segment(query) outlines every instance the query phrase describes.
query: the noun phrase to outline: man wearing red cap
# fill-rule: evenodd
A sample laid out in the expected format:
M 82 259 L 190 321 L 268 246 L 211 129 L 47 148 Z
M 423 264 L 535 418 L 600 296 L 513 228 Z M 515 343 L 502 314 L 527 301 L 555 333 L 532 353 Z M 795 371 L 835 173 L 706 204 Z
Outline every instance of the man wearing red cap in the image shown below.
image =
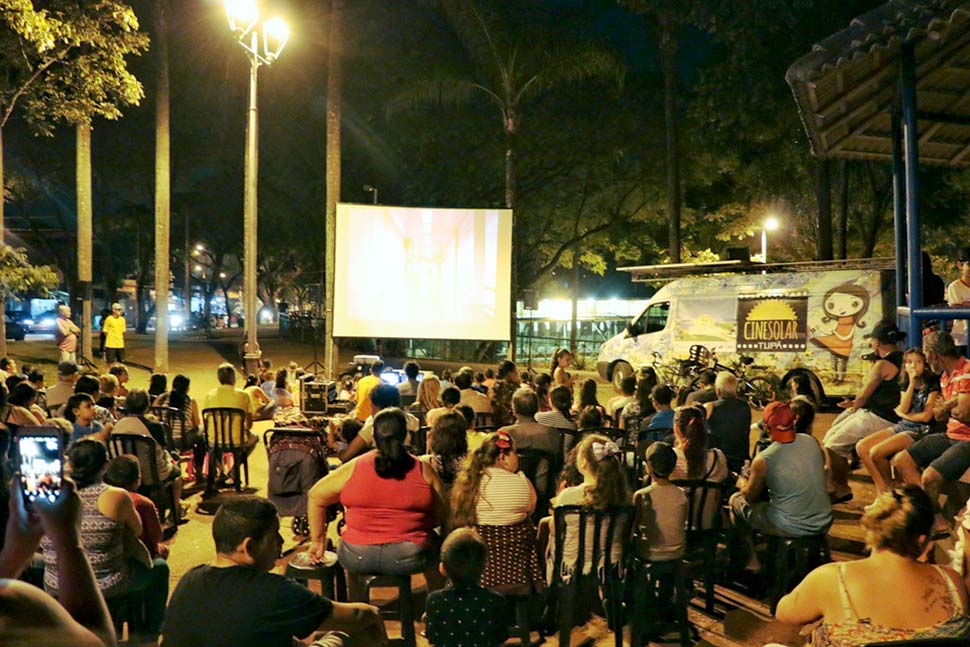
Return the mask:
M 825 458 L 819 443 L 810 435 L 815 410 L 809 404 L 799 401 L 790 404 L 775 401 L 765 408 L 764 421 L 773 443 L 754 458 L 751 464 L 750 476 L 739 478 L 738 491 L 730 499 L 733 520 L 742 529 L 746 527 L 768 534 L 791 537 L 807 536 L 826 533 L 832 522 L 832 510 L 825 483 Z M 760 501 L 766 487 L 769 501 Z M 749 565 L 757 564 L 755 558 Z

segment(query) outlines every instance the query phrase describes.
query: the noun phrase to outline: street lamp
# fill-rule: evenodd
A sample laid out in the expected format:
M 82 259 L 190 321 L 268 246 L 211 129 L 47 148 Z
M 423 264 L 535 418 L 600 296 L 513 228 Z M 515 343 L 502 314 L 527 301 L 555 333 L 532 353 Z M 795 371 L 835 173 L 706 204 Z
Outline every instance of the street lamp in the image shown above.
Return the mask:
M 361 188 L 366 192 L 372 193 L 373 204 L 376 205 L 378 204 L 378 189 L 370 185 L 365 185 Z
M 289 27 L 282 19 L 275 17 L 262 21 L 256 0 L 226 0 L 225 5 L 230 28 L 247 54 L 250 61 L 250 84 L 248 118 L 246 133 L 244 211 L 244 264 L 243 281 L 244 315 L 246 330 L 246 344 L 244 356 L 247 373 L 256 372 L 261 353 L 257 339 L 257 185 L 258 170 L 257 72 L 260 65 L 269 65 L 279 57 L 289 37 Z
M 776 231 L 779 227 L 779 221 L 773 217 L 768 217 L 763 224 L 762 236 L 761 239 L 762 253 L 761 255 L 763 263 L 767 263 L 767 231 Z

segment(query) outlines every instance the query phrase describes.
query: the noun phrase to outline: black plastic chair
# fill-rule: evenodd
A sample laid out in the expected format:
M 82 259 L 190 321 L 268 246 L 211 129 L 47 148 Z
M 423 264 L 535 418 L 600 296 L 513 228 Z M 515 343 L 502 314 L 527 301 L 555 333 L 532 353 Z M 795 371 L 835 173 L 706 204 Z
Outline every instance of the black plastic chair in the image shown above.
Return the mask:
M 169 449 L 177 451 L 181 451 L 181 445 L 175 442 L 174 435 L 174 430 L 177 424 L 184 434 L 185 418 L 183 412 L 175 407 L 161 406 L 151 406 L 150 412 L 166 429 L 166 444 Z
M 689 621 L 690 588 L 688 582 L 689 565 L 682 560 L 650 561 L 634 555 L 627 580 L 632 586 L 632 594 L 626 597 L 632 601 L 630 617 L 630 647 L 641 647 L 646 636 L 662 636 L 671 631 L 676 631 L 682 647 L 690 647 L 693 628 Z
M 676 480 L 672 482 L 685 491 L 688 503 L 687 526 L 686 530 L 687 548 L 684 559 L 690 566 L 692 575 L 697 579 L 703 579 L 705 594 L 705 611 L 713 614 L 715 597 L 715 584 L 719 569 L 717 558 L 717 549 L 724 523 L 721 505 L 723 498 L 723 484 L 717 482 L 698 480 Z
M 138 459 L 142 480 L 139 492 L 156 503 L 159 509 L 160 517 L 164 518 L 165 509 L 170 510 L 176 529 L 180 520 L 181 506 L 175 495 L 174 480 L 163 481 L 160 476 L 156 459 L 156 442 L 152 437 L 123 433 L 115 433 L 108 438 L 107 448 L 109 457 L 113 458 L 125 454 L 133 455 Z
M 577 602 L 587 593 L 598 592 L 611 630 L 614 634 L 616 647 L 623 647 L 623 613 L 625 566 L 635 514 L 633 506 L 624 506 L 606 511 L 580 506 L 567 505 L 554 508 L 554 555 L 552 592 L 558 596 L 559 608 L 559 646 L 569 647 L 571 630 L 574 625 Z M 575 541 L 578 547 L 576 561 L 567 575 L 564 579 L 563 551 L 570 529 L 577 534 L 567 539 Z M 614 554 L 614 546 L 618 546 L 620 554 Z
M 209 465 L 206 490 L 210 492 L 215 491 L 215 480 L 216 468 L 223 454 L 227 452 L 233 454 L 233 474 L 234 486 L 237 493 L 242 492 L 241 472 L 245 471 L 245 480 L 247 487 L 249 482 L 247 446 L 237 446 L 235 436 L 245 437 L 247 431 L 245 427 L 245 413 L 242 409 L 226 408 L 209 408 L 202 412 L 204 431 L 208 447 Z
M 415 607 L 410 574 L 398 575 L 366 574 L 362 573 L 348 572 L 349 593 L 351 601 L 369 603 L 370 599 L 370 588 L 398 588 L 398 610 L 396 614 L 386 611 L 382 611 L 382 615 L 396 615 L 400 621 L 401 629 L 401 642 L 407 647 L 416 647 L 415 620 Z
M 427 443 L 428 433 L 430 430 L 430 426 L 421 426 L 417 431 L 412 433 L 411 449 L 415 455 L 423 455 L 427 453 Z
M 519 462 L 519 469 L 534 486 L 537 496 L 536 506 L 533 515 L 533 520 L 536 524 L 548 511 L 549 502 L 555 497 L 558 472 L 560 468 L 559 462 L 553 454 L 537 449 L 521 449 L 517 451 Z M 543 483 L 539 477 L 543 467 L 546 469 Z
M 768 536 L 768 559 L 766 565 L 766 579 L 768 583 L 768 598 L 771 614 L 775 613 L 778 603 L 783 596 L 791 590 L 813 569 L 831 561 L 831 554 L 826 535 L 820 534 L 802 537 L 790 537 Z
M 493 425 L 494 421 L 494 417 L 492 413 L 478 412 L 475 416 L 475 428 L 477 429 L 481 426 L 489 426 Z

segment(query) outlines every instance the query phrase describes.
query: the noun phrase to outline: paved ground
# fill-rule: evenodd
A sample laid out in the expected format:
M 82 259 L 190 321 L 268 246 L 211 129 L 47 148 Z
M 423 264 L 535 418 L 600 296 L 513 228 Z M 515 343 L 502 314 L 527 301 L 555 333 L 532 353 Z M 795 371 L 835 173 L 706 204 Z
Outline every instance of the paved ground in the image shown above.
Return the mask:
M 804 641 L 788 629 L 770 621 L 767 608 L 758 601 L 719 588 L 718 612 L 714 618 L 693 610 L 690 617 L 701 632 L 701 645 L 736 646 L 760 646 L 769 641 L 798 646 Z M 199 398 L 217 384 L 215 369 L 220 362 L 228 360 L 238 364 L 240 331 L 223 331 L 212 338 L 192 332 L 173 335 L 170 342 L 170 374 L 183 373 L 192 379 L 191 393 Z M 190 504 L 189 523 L 185 524 L 169 542 L 172 587 L 189 568 L 214 558 L 211 536 L 211 516 L 200 515 L 195 509 L 202 496 L 195 493 L 185 501 Z M 864 505 L 872 500 L 872 486 L 867 478 L 857 473 L 853 487 L 856 494 L 855 501 L 836 507 L 836 521 L 831 533 L 831 543 L 837 559 L 851 559 L 861 554 L 862 533 L 858 523 Z M 264 356 L 273 360 L 275 366 L 283 366 L 291 360 L 305 366 L 315 358 L 311 347 L 280 339 L 269 329 L 261 332 Z M 50 385 L 54 379 L 56 353 L 51 339 L 9 343 L 9 354 L 21 362 L 31 363 L 45 370 Z M 153 338 L 144 334 L 129 340 L 132 385 L 147 387 L 152 362 Z M 250 458 L 250 482 L 256 492 L 264 496 L 267 479 L 267 461 L 265 449 L 260 445 Z M 585 627 L 574 630 L 572 644 L 578 644 L 588 637 L 597 645 L 613 645 L 613 639 L 604 623 L 594 620 Z M 283 530 L 286 555 L 277 563 L 280 573 L 293 553 L 305 548 L 290 530 L 287 518 Z M 825 432 L 834 416 L 830 414 L 821 414 L 816 424 L 816 436 Z M 601 402 L 612 394 L 609 384 L 601 384 Z M 398 623 L 389 621 L 388 629 L 391 636 L 398 635 Z M 261 435 L 271 423 L 258 423 L 254 430 Z M 448 364 L 429 362 L 425 368 L 439 368 Z M 546 645 L 558 645 L 558 639 L 546 638 Z M 417 588 L 424 588 L 419 575 L 414 583 Z M 392 596 L 391 591 L 381 591 L 377 594 Z M 424 647 L 427 643 L 419 637 L 419 646 Z M 378 597 L 377 602 L 387 601 L 389 597 Z

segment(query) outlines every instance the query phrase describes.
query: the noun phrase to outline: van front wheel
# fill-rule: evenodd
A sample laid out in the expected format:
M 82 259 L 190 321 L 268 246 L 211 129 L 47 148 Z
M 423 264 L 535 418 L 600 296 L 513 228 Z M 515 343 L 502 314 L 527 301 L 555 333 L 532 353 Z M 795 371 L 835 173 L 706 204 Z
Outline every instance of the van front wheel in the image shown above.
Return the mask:
M 739 386 L 739 391 L 738 395 L 743 399 L 747 399 L 751 406 L 758 410 L 762 410 L 770 402 L 774 399 L 776 390 L 775 381 L 768 377 L 764 376 L 755 376 L 748 379 L 744 379 Z
M 624 379 L 633 375 L 633 369 L 627 362 L 619 361 L 614 365 L 612 375 L 612 383 L 613 387 L 617 393 L 621 393 L 621 383 Z

